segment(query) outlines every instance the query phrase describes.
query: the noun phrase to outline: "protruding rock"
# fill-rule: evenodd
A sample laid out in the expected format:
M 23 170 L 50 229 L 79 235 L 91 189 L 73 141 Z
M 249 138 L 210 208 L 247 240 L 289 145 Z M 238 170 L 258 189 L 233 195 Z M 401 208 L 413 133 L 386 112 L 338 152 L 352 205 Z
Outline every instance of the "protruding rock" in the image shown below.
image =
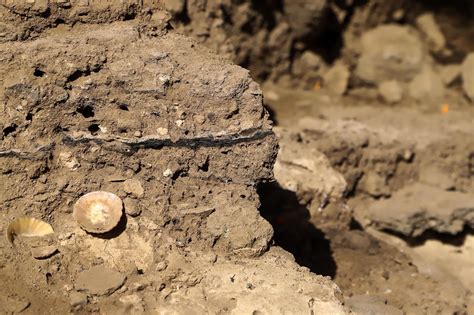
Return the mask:
M 307 50 L 301 55 L 299 59 L 296 60 L 293 66 L 293 73 L 296 75 L 303 75 L 308 72 L 311 71 L 316 71 L 325 66 L 325 64 L 322 58 L 318 55 L 311 51 Z
M 299 78 L 300 86 L 310 89 L 314 87 L 315 82 L 321 81 L 321 75 L 325 72 L 327 67 L 322 57 L 311 51 L 307 50 L 299 57 L 295 60 L 292 67 L 292 71 L 293 75 Z M 265 96 L 270 100 L 273 96 L 267 92 Z
M 373 226 L 378 229 L 387 229 L 404 235 L 416 237 L 428 230 L 432 230 L 441 233 L 455 234 L 461 232 L 465 226 L 474 227 L 474 200 L 472 195 L 459 192 L 449 191 L 445 191 L 439 188 L 420 184 L 415 184 L 410 186 L 406 186 L 400 190 L 394 193 L 390 199 L 382 200 L 375 202 L 367 209 L 360 209 L 356 213 L 360 221 L 367 225 Z
M 409 89 L 410 96 L 419 101 L 425 102 L 426 101 L 442 101 L 445 91 L 444 85 L 439 75 L 429 66 L 425 66 L 421 72 L 414 78 L 410 84 Z
M 341 63 L 337 63 L 327 71 L 323 76 L 324 80 L 324 84 L 327 89 L 333 93 L 337 95 L 344 95 L 348 87 L 348 83 L 350 75 L 349 70 L 347 66 Z
M 397 25 L 382 25 L 370 30 L 363 34 L 362 39 L 362 52 L 355 72 L 358 77 L 366 82 L 373 83 L 382 81 L 395 79 L 401 81 L 411 80 L 421 69 L 424 61 L 425 55 L 422 44 L 419 37 L 411 28 Z
M 78 307 L 85 306 L 87 303 L 88 302 L 87 295 L 81 292 L 71 292 L 70 296 L 69 297 L 69 302 L 72 307 Z
M 163 3 L 166 9 L 174 15 L 180 14 L 185 9 L 186 1 L 184 0 L 164 0 Z
M 346 182 L 343 176 L 332 168 L 326 156 L 316 149 L 316 147 L 310 147 L 306 144 L 301 143 L 297 141 L 291 141 L 291 132 L 278 128 L 276 131 L 280 139 L 280 149 L 277 161 L 274 168 L 275 177 L 281 186 L 300 195 L 310 194 L 311 195 L 336 200 L 342 198 L 347 186 Z
M 447 65 L 440 68 L 439 73 L 441 77 L 442 80 L 446 86 L 450 86 L 454 84 L 459 81 L 460 81 L 461 75 L 461 65 L 455 64 L 451 64 L 453 65 Z
M 122 274 L 113 270 L 106 268 L 103 266 L 95 266 L 80 273 L 77 279 L 75 284 L 75 288 L 80 291 L 84 291 L 92 295 L 109 295 L 118 289 L 125 283 L 126 277 Z
M 127 214 L 133 217 L 140 215 L 141 211 L 137 200 L 129 198 L 125 198 L 124 201 L 124 206 L 126 214 Z
M 124 188 L 125 192 L 126 192 L 137 198 L 139 198 L 143 197 L 144 193 L 144 189 L 140 181 L 139 181 L 135 179 L 129 179 L 124 182 Z
M 273 230 L 271 225 L 259 215 L 257 208 L 246 207 L 244 208 L 237 205 L 229 205 L 210 214 L 207 221 L 207 229 L 216 239 L 216 246 L 239 255 L 247 257 L 258 256 L 267 250 L 273 235 Z M 219 203 L 218 198 L 214 202 Z
M 403 97 L 403 90 L 399 82 L 395 80 L 391 80 L 387 81 L 384 81 L 379 84 L 378 88 L 378 92 L 381 98 L 387 103 L 392 104 L 397 103 L 401 101 Z
M 463 63 L 462 66 L 462 70 L 463 88 L 466 94 L 474 104 L 474 53 L 470 53 L 466 58 Z
M 416 20 L 416 24 L 417 26 L 427 39 L 431 47 L 432 47 L 433 51 L 438 52 L 442 50 L 446 45 L 446 40 L 441 30 L 436 22 L 434 15 L 431 13 L 426 13 L 419 16 Z

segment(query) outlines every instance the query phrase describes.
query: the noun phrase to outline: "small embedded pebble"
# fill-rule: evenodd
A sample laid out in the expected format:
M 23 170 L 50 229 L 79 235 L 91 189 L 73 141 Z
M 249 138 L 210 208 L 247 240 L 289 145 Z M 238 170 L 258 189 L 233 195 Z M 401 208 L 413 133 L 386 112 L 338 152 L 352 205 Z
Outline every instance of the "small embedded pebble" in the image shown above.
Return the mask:
M 386 103 L 391 103 L 391 104 L 400 102 L 402 100 L 403 96 L 403 91 L 401 86 L 397 81 L 393 80 L 388 80 L 390 81 L 383 81 L 378 87 L 378 92 L 379 94 Z
M 203 124 L 205 121 L 205 117 L 202 115 L 195 115 L 194 117 L 194 121 L 199 124 Z
M 134 136 L 139 138 L 140 136 L 141 138 L 142 134 L 140 131 L 135 131 L 134 134 Z
M 85 306 L 87 303 L 87 295 L 83 293 L 79 292 L 72 292 L 69 297 L 69 302 L 71 307 Z
M 162 271 L 166 269 L 167 267 L 167 263 L 166 261 L 162 261 L 158 263 L 157 262 L 156 269 L 158 271 Z
M 164 136 L 168 134 L 168 129 L 166 128 L 159 127 L 161 128 L 157 128 L 157 133 L 162 136 Z
M 143 197 L 144 193 L 144 189 L 140 181 L 133 179 L 129 179 L 124 182 L 124 188 L 125 192 L 126 192 L 138 198 L 139 198 Z
M 103 266 L 95 266 L 87 270 L 80 273 L 76 281 L 75 286 L 76 290 L 84 291 L 88 292 L 93 295 L 110 295 L 122 286 L 125 282 L 126 276 L 114 270 L 109 269 Z
M 130 198 L 126 198 L 125 200 L 124 198 L 124 205 L 126 214 L 127 214 L 133 217 L 140 215 L 141 211 L 140 207 L 139 209 L 138 201 L 135 200 Z
M 173 175 L 173 173 L 171 169 L 167 169 L 163 172 L 163 176 L 165 177 L 169 177 Z

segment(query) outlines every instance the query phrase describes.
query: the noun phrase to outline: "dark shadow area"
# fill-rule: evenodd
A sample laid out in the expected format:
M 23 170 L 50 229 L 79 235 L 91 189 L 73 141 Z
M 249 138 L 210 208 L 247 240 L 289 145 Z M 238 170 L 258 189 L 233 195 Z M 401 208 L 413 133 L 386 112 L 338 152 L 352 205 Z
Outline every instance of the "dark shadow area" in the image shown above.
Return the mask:
M 273 122 L 273 126 L 277 126 L 278 124 L 277 118 L 277 114 L 275 110 L 274 110 L 269 106 L 265 104 L 264 106 L 266 110 L 269 114 L 269 119 Z
M 327 20 L 327 28 L 321 33 L 315 37 L 306 38 L 305 41 L 308 49 L 314 52 L 322 57 L 326 63 L 331 64 L 333 63 L 341 57 L 341 53 L 344 46 L 343 34 L 344 30 L 344 26 L 339 24 L 336 16 L 332 11 L 328 11 Z
M 251 2 L 252 8 L 260 14 L 265 22 L 267 29 L 273 29 L 276 25 L 276 12 L 281 12 L 283 6 L 281 0 L 252 0 Z
M 125 230 L 127 226 L 127 217 L 125 213 L 124 212 L 119 222 L 115 228 L 108 232 L 99 234 L 97 233 L 87 233 L 95 237 L 103 239 L 110 239 L 115 238 L 122 234 Z
M 441 233 L 434 231 L 430 230 L 423 232 L 420 236 L 412 237 L 401 234 L 394 231 L 388 230 L 384 230 L 383 232 L 393 235 L 401 239 L 406 242 L 409 246 L 414 247 L 420 246 L 424 245 L 426 241 L 431 240 L 437 240 L 445 244 L 448 244 L 457 247 L 463 246 L 466 239 L 468 235 L 474 235 L 474 230 L 466 226 L 465 227 L 462 232 L 455 235 L 445 233 Z
M 362 231 L 364 230 L 362 226 L 355 218 L 351 218 L 350 224 L 349 227 L 351 231 L 355 230 L 358 231 Z
M 298 264 L 307 267 L 313 272 L 320 275 L 334 277 L 336 273 L 337 267 L 331 251 L 330 244 L 323 232 L 317 229 L 314 225 L 309 222 L 310 214 L 306 207 L 299 204 L 296 194 L 294 192 L 283 189 L 276 182 L 260 184 L 257 189 L 261 202 L 260 212 L 265 219 L 272 224 L 275 232 L 274 236 L 275 244 L 293 254 Z

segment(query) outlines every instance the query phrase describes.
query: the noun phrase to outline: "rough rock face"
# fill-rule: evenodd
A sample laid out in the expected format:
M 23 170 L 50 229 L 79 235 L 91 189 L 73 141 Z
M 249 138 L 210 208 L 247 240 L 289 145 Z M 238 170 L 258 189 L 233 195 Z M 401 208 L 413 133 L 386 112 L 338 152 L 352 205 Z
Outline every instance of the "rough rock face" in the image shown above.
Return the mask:
M 394 193 L 390 199 L 375 202 L 365 211 L 359 211 L 359 219 L 371 221 L 363 223 L 367 225 L 372 225 L 378 229 L 385 229 L 415 237 L 420 235 L 427 230 L 433 230 L 440 233 L 445 233 L 454 234 L 462 232 L 465 226 L 474 227 L 474 204 L 472 194 L 450 191 L 446 191 L 430 186 L 420 184 L 416 184 L 411 186 L 407 186 L 400 190 Z
M 344 198 L 347 188 L 347 183 L 343 176 L 333 168 L 325 155 L 318 150 L 317 142 L 307 136 L 308 130 L 303 128 L 286 129 L 282 128 L 275 128 L 279 139 L 280 149 L 274 170 L 276 179 L 281 190 L 293 193 L 299 205 L 293 204 L 285 205 L 291 198 L 279 201 L 280 196 L 274 198 L 270 206 L 264 204 L 264 208 L 275 208 L 274 210 L 287 207 L 291 215 L 309 215 L 309 220 L 314 226 L 328 234 L 348 228 L 351 216 L 351 212 L 345 203 Z M 301 209 L 299 213 L 294 209 Z
M 424 102 L 436 102 L 443 98 L 445 92 L 443 82 L 440 76 L 428 66 L 425 66 L 422 71 L 414 77 L 412 81 L 409 86 L 409 93 L 411 97 L 419 101 Z
M 307 118 L 299 120 L 298 126 L 305 131 L 302 134 L 303 142 L 311 143 L 329 159 L 331 166 L 344 175 L 347 182 L 347 191 L 350 195 L 356 192 L 376 197 L 388 196 L 392 190 L 403 185 L 404 181 L 408 181 L 409 177 L 402 176 L 406 171 L 402 165 L 408 163 L 412 157 L 412 145 L 399 143 L 396 139 L 392 139 L 388 134 L 380 130 L 376 130 L 356 121 L 342 120 L 331 122 L 325 120 Z M 390 180 L 395 177 L 398 180 Z
M 464 92 L 473 103 L 474 101 L 474 53 L 470 53 L 465 59 L 462 66 L 462 75 Z
M 258 182 L 273 179 L 272 169 L 277 150 L 277 143 L 262 103 L 262 93 L 258 85 L 251 80 L 247 71 L 216 56 L 186 37 L 169 32 L 166 13 L 155 10 L 151 13 L 140 6 L 103 4 L 91 1 L 80 12 L 78 2 L 41 7 L 41 2 L 0 8 L 6 30 L 0 49 L 0 206 L 3 210 L 1 230 L 9 220 L 24 215 L 41 218 L 53 224 L 59 253 L 43 260 L 35 260 L 28 251 L 14 253 L 4 237 L 0 239 L 0 278 L 5 292 L 16 292 L 10 305 L 19 304 L 15 311 L 29 307 L 31 312 L 40 313 L 47 307 L 65 314 L 69 309 L 116 314 L 122 312 L 150 312 L 187 293 L 192 288 L 202 299 L 189 301 L 219 312 L 223 310 L 273 310 L 287 307 L 267 295 L 267 284 L 280 292 L 292 291 L 292 307 L 322 309 L 343 314 L 338 288 L 328 280 L 310 274 L 293 263 L 287 253 L 278 252 L 275 264 L 248 258 L 259 256 L 267 251 L 273 233 L 272 226 L 258 214 L 259 200 L 255 187 Z M 126 214 L 112 233 L 98 237 L 84 233 L 71 218 L 72 204 L 83 194 L 94 190 L 112 191 L 124 200 Z M 244 289 L 240 285 L 241 274 L 232 275 L 237 258 L 244 271 L 253 266 L 258 274 L 267 271 L 269 265 L 285 264 L 279 271 L 288 280 L 268 282 L 272 274 L 262 274 L 262 278 L 246 287 L 260 294 L 249 301 L 244 293 L 235 300 L 236 294 Z M 86 270 L 109 270 L 114 282 L 97 290 L 94 280 Z M 215 282 L 218 277 L 224 280 L 231 305 L 222 302 L 226 295 L 219 291 L 207 293 L 207 281 Z M 69 23 L 80 21 L 113 21 L 132 17 L 136 20 L 101 25 Z M 286 284 L 297 282 L 306 288 L 297 292 Z M 219 264 L 222 271 L 204 274 Z M 302 284 L 307 277 L 312 277 L 313 283 Z M 58 19 L 65 24 L 52 29 Z
M 151 37 L 136 25 L 115 24 L 98 29 L 86 26 L 65 34 L 58 33 L 30 42 L 9 44 L 2 47 L 1 57 L 5 64 L 1 71 L 3 91 L 0 97 L 4 105 L 0 123 L 2 127 L 2 186 L 10 187 L 8 195 L 2 196 L 2 204 L 9 203 L 9 217 L 22 208 L 19 204 L 41 201 L 24 213 L 43 216 L 50 214 L 55 218 L 54 208 L 67 208 L 65 193 L 71 199 L 91 189 L 118 191 L 139 199 L 140 207 L 153 212 L 157 223 L 164 227 L 175 216 L 181 219 L 171 225 L 186 226 L 186 211 L 205 206 L 214 209 L 217 216 L 222 205 L 215 197 L 223 194 L 237 206 L 250 209 L 257 213 L 258 200 L 254 199 L 251 185 L 260 180 L 271 178 L 276 142 L 261 104 L 262 96 L 258 86 L 251 81 L 246 70 L 230 65 L 198 48 L 194 54 L 188 52 L 195 44 L 183 37 L 168 34 L 160 38 Z M 261 252 L 269 241 L 268 224 L 261 222 L 264 241 L 256 235 L 257 252 Z M 194 237 L 194 242 L 208 238 L 205 242 L 217 244 L 225 240 L 213 231 L 212 236 Z M 229 244 L 231 250 L 252 248 L 253 242 L 241 244 Z M 236 211 L 231 214 L 236 221 L 242 212 Z M 154 207 L 156 198 L 163 199 Z M 29 50 L 29 58 L 22 54 Z M 24 182 L 13 187 L 13 182 Z M 192 235 L 184 233 L 185 240 Z
M 425 55 L 422 43 L 417 33 L 407 27 L 389 24 L 377 27 L 364 33 L 362 37 L 362 54 L 358 62 L 356 70 L 356 75 L 364 81 L 371 83 L 394 79 L 403 81 L 412 79 L 421 69 L 424 61 Z
M 444 233 L 456 234 L 473 225 L 473 207 L 471 203 L 473 188 L 471 165 L 472 146 L 466 142 L 467 134 L 447 132 L 449 135 L 445 140 L 435 134 L 427 144 L 423 144 L 422 137 L 403 137 L 395 135 L 389 136 L 382 127 L 374 128 L 366 124 L 345 120 L 334 122 L 330 125 L 327 121 L 307 118 L 299 121 L 298 128 L 304 129 L 299 134 L 299 141 L 306 151 L 310 152 L 308 144 L 312 144 L 312 148 L 325 154 L 331 166 L 343 174 L 347 181 L 349 195 L 356 191 L 356 200 L 361 201 L 354 211 L 356 217 L 363 226 L 370 226 L 379 229 L 388 229 L 401 234 L 415 237 L 429 230 Z M 459 144 L 454 138 L 465 139 Z M 330 183 L 328 175 L 323 183 Z M 276 166 L 281 163 L 279 157 Z M 278 180 L 277 166 L 275 174 Z M 306 185 L 312 182 L 305 180 Z M 282 141 L 282 151 L 285 142 Z
M 275 132 L 279 135 L 280 149 L 274 169 L 276 180 L 285 188 L 294 191 L 320 198 L 334 201 L 342 198 L 347 187 L 346 181 L 343 176 L 332 168 L 327 157 L 316 149 L 301 141 L 301 133 L 278 128 Z

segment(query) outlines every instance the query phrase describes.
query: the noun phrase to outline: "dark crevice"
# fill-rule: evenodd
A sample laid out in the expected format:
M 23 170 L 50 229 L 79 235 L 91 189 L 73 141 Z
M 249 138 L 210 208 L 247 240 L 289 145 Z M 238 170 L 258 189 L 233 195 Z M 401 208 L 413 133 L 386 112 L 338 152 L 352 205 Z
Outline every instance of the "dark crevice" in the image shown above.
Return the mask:
M 72 74 L 67 77 L 67 82 L 72 82 L 78 79 L 83 76 L 87 76 L 90 75 L 90 71 L 75 70 Z
M 277 116 L 277 112 L 274 110 L 269 106 L 268 105 L 264 105 L 265 108 L 269 115 L 269 119 L 272 121 L 274 126 L 277 126 L 278 124 Z
M 65 24 L 67 23 L 63 20 L 65 19 L 60 18 L 56 18 L 54 22 L 54 25 L 57 26 L 61 24 Z
M 94 66 L 93 69 L 87 67 L 87 69 L 78 69 L 76 70 L 71 74 L 67 77 L 67 82 L 73 82 L 82 77 L 86 77 L 91 75 L 93 73 L 97 73 L 102 69 L 102 65 L 96 65 L 98 66 Z
M 313 272 L 320 275 L 329 276 L 333 278 L 336 274 L 337 268 L 335 260 L 333 257 L 329 242 L 324 233 L 309 222 L 310 217 L 309 210 L 304 206 L 300 204 L 295 193 L 284 189 L 276 183 L 265 183 L 259 185 L 257 189 L 261 202 L 261 206 L 260 211 L 263 217 L 273 226 L 275 234 L 274 235 L 275 244 L 279 246 L 293 254 L 297 263 L 308 268 Z
M 209 159 L 207 158 L 204 164 L 198 167 L 199 170 L 203 172 L 208 172 L 209 170 Z
M 129 111 L 129 109 L 127 105 L 125 104 L 119 104 L 118 107 L 119 109 L 125 111 Z
M 468 235 L 474 235 L 474 230 L 466 225 L 463 230 L 459 233 L 455 234 L 442 233 L 431 230 L 426 230 L 420 235 L 415 237 L 413 236 L 408 236 L 398 232 L 391 230 L 385 229 L 382 231 L 388 234 L 393 235 L 405 241 L 409 246 L 414 247 L 420 246 L 424 245 L 426 241 L 431 240 L 437 240 L 443 243 L 458 247 L 463 246 L 465 240 Z
M 5 137 L 15 132 L 16 131 L 18 126 L 15 124 L 11 124 L 11 125 L 3 129 L 3 136 Z
M 45 74 L 45 72 L 38 68 L 36 68 L 33 73 L 34 76 L 37 77 L 43 77 Z
M 91 124 L 88 128 L 88 129 L 91 133 L 91 134 L 95 135 L 100 129 L 99 124 Z
M 93 107 L 89 105 L 85 105 L 87 106 L 80 106 L 76 111 L 81 114 L 84 118 L 89 118 L 94 117 L 95 114 L 94 113 Z
M 172 178 L 173 182 L 174 181 L 181 177 L 186 177 L 187 175 L 187 173 L 183 170 L 179 170 L 177 171 L 173 174 L 171 178 Z
M 350 224 L 349 226 L 350 230 L 357 230 L 362 231 L 363 229 L 362 225 L 359 222 L 353 218 L 351 218 Z

